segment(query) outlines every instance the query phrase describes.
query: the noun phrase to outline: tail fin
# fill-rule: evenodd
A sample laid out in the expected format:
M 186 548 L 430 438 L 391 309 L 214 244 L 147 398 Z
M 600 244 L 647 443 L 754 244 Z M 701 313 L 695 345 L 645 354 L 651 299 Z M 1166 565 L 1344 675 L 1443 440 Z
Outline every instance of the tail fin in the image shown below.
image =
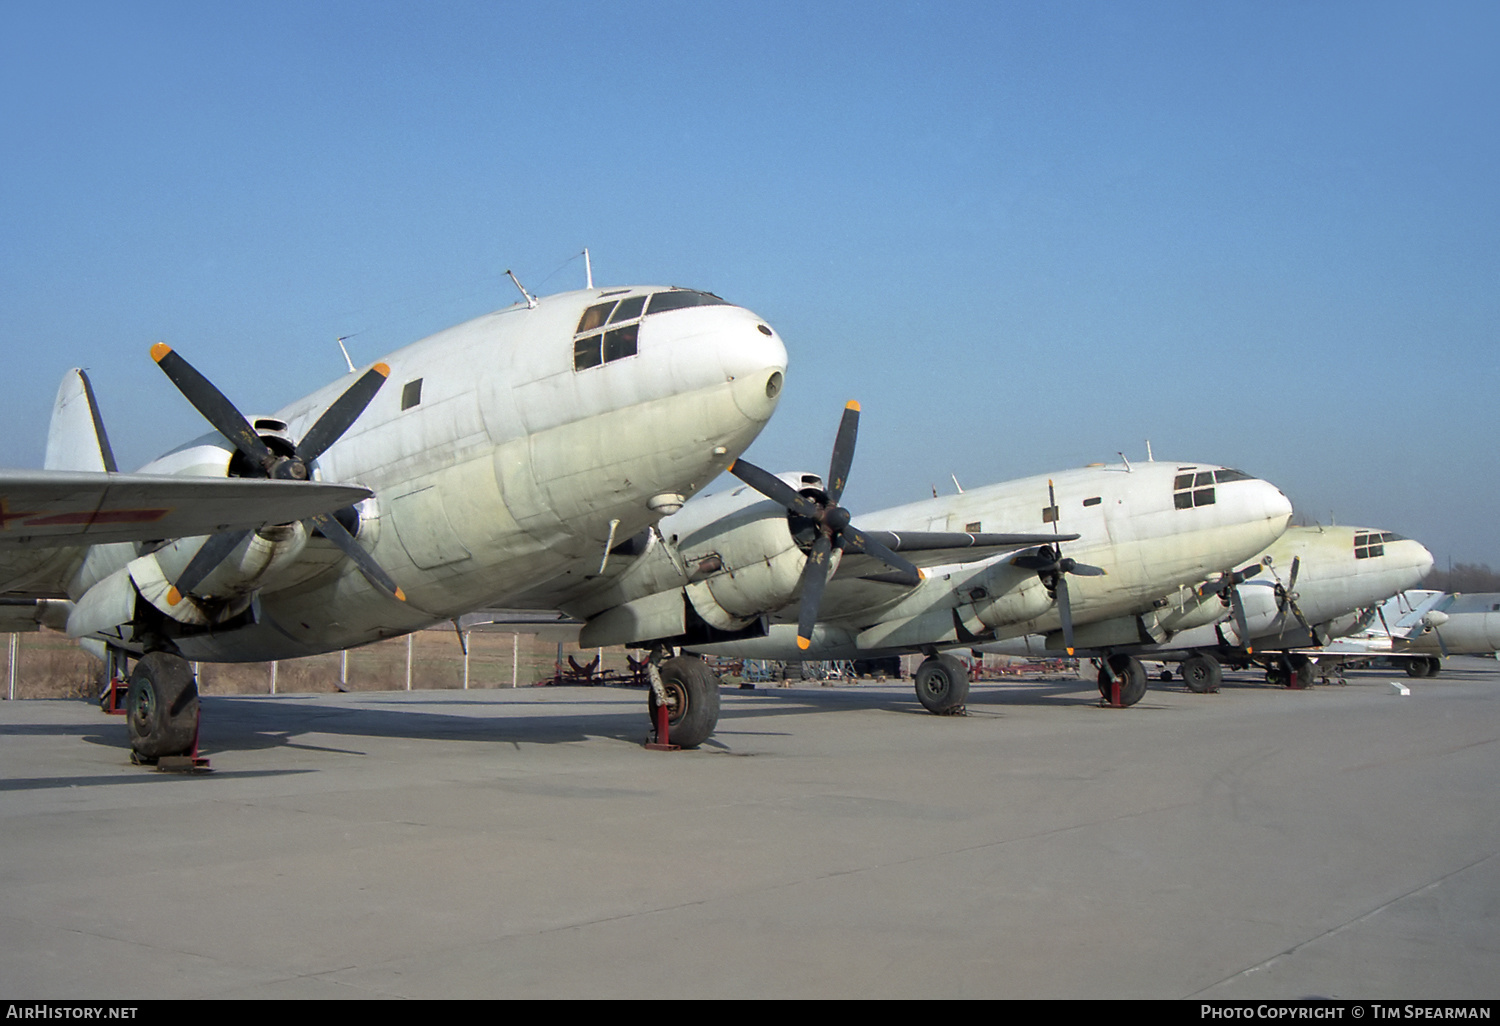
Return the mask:
M 87 374 L 81 369 L 74 368 L 66 374 L 58 390 L 49 430 L 44 467 L 51 470 L 116 472 L 117 467 Z

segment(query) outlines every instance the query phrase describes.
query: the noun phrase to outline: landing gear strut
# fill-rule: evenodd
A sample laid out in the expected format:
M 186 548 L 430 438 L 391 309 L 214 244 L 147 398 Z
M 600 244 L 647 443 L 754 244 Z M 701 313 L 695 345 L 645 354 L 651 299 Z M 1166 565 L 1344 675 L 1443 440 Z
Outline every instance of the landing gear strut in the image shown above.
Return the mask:
M 126 705 L 127 722 L 134 760 L 152 765 L 164 757 L 189 755 L 196 749 L 199 715 L 199 700 L 195 677 L 187 660 L 177 654 L 164 651 L 152 651 L 140 659 L 130 677 Z
M 940 715 L 956 715 L 963 714 L 969 690 L 969 678 L 967 670 L 960 661 L 950 656 L 930 656 L 920 664 L 914 676 L 916 694 L 922 705 L 930 712 Z
M 648 693 L 648 709 L 653 730 L 659 734 L 659 712 L 664 706 L 667 712 L 667 737 L 655 737 L 656 744 L 684 748 L 696 748 L 713 734 L 720 712 L 719 680 L 700 657 L 688 655 L 677 656 L 658 663 L 657 653 L 653 653 L 651 667 L 659 678 L 665 702 L 658 698 L 656 680 Z
M 1147 689 L 1147 674 L 1139 659 L 1132 656 L 1117 654 L 1108 657 L 1101 665 L 1098 677 L 1099 690 L 1106 704 L 1120 708 L 1132 706 L 1143 697 Z M 1115 705 L 1115 687 L 1118 683 L 1118 706 Z

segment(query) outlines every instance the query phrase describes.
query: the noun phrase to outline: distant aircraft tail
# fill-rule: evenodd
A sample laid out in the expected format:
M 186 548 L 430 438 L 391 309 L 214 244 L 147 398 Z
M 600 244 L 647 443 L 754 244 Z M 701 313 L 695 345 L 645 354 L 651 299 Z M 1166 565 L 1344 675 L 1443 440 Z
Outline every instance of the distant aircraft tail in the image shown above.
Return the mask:
M 74 368 L 65 375 L 57 393 L 48 436 L 44 467 L 52 470 L 101 472 L 116 472 L 117 467 L 87 374 L 82 369 Z

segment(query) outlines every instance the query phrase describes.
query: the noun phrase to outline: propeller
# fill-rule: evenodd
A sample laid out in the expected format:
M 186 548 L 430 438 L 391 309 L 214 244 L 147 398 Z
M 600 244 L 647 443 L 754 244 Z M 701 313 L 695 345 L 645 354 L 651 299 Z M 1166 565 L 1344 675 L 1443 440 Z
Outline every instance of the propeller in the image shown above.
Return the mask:
M 152 346 L 151 356 L 187 400 L 232 444 L 248 464 L 245 476 L 297 481 L 310 479 L 310 465 L 343 435 L 368 406 L 390 373 L 388 366 L 380 362 L 357 379 L 323 413 L 288 455 L 273 451 L 238 410 L 206 377 L 163 342 Z M 331 513 L 322 513 L 302 521 L 309 531 L 317 531 L 343 551 L 374 586 L 402 602 L 406 599 L 402 590 Z M 252 531 L 244 530 L 213 535 L 203 544 L 168 593 L 168 602 L 175 605 L 207 577 Z
M 798 619 L 798 647 L 808 649 L 829 574 L 830 557 L 834 549 L 851 554 L 868 554 L 896 571 L 889 580 L 914 587 L 923 578 L 920 570 L 879 541 L 851 525 L 849 512 L 838 504 L 846 484 L 855 449 L 860 408 L 857 401 L 847 402 L 833 447 L 825 492 L 808 494 L 795 489 L 780 478 L 740 458 L 729 467 L 729 472 L 803 521 L 794 525 L 794 534 L 810 530 L 815 533 L 800 580 L 801 596 Z
M 1258 562 L 1240 569 L 1226 572 L 1216 581 L 1202 585 L 1198 590 L 1199 595 L 1217 594 L 1222 604 L 1231 610 L 1241 644 L 1248 652 L 1253 653 L 1253 647 L 1249 642 L 1250 634 L 1243 603 L 1238 591 L 1239 584 L 1260 572 L 1262 564 Z
M 1067 575 L 1088 576 L 1101 576 L 1107 574 L 1103 568 L 1080 563 L 1061 554 L 1061 537 L 1049 545 L 1044 545 L 1033 555 L 1018 555 L 1009 561 L 1018 568 L 1035 570 L 1047 591 L 1053 598 L 1058 608 L 1065 649 L 1069 657 L 1075 653 L 1074 636 L 1070 597 L 1066 580 Z M 1057 510 L 1053 480 L 1048 479 L 1049 509 Z M 1054 535 L 1059 534 L 1058 516 L 1054 515 L 1052 521 Z
M 1313 626 L 1305 617 L 1297 604 L 1298 593 L 1294 590 L 1300 569 L 1300 556 L 1294 557 L 1288 581 L 1283 585 L 1273 566 L 1272 573 L 1278 578 L 1274 590 L 1278 611 L 1283 617 L 1282 631 L 1284 635 L 1285 621 L 1285 613 L 1289 610 L 1302 627 L 1306 630 L 1315 644 L 1322 644 Z

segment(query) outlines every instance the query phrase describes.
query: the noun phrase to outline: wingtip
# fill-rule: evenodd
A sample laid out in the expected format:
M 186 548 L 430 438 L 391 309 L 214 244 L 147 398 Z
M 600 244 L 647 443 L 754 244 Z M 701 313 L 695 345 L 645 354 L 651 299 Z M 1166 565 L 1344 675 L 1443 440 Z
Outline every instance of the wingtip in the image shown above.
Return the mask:
M 171 347 L 163 342 L 158 342 L 151 347 L 150 354 L 154 361 L 159 363 L 167 355 L 172 352 Z

